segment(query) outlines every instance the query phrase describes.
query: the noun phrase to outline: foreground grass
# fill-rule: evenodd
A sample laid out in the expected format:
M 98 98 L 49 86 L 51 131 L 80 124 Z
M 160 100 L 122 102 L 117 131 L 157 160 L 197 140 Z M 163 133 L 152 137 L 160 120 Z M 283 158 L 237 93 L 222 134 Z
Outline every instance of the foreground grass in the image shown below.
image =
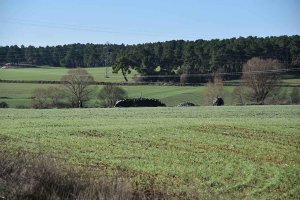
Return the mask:
M 74 199 L 79 200 L 94 199 L 92 200 L 115 199 L 137 199 L 160 198 L 164 198 L 164 196 L 154 193 L 146 194 L 131 187 L 131 185 L 118 177 L 109 177 L 104 175 L 94 180 L 89 173 L 81 173 L 73 169 L 69 166 L 64 166 L 56 161 L 55 159 L 50 159 L 44 156 L 33 157 L 32 155 L 22 154 L 10 154 L 0 153 L 0 197 L 3 199 L 17 200 L 24 199 L 37 199 L 50 200 L 57 199 L 70 200 Z
M 243 198 L 258 199 L 298 199 L 300 192 L 300 141 L 299 106 L 269 106 L 235 107 L 228 107 L 164 108 L 97 109 L 41 110 L 2 109 L 0 115 L 0 151 L 9 153 L 26 152 L 31 155 L 49 155 L 79 170 L 91 172 L 96 177 L 98 173 L 104 172 L 108 175 L 125 177 L 130 180 L 131 184 L 145 191 L 151 189 L 180 197 L 191 198 L 198 194 L 203 198 L 222 198 L 239 199 Z

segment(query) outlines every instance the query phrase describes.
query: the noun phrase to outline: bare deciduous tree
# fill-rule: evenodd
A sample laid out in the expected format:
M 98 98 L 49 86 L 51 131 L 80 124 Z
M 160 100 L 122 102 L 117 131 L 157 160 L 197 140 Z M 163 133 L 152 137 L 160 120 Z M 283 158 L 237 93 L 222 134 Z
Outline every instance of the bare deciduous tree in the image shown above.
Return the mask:
M 256 57 L 246 61 L 248 62 L 243 65 L 243 74 L 242 78 L 244 85 L 252 89 L 252 95 L 258 104 L 264 104 L 265 102 L 266 97 L 277 87 L 279 82 L 280 82 L 280 75 L 279 71 L 282 67 L 282 65 L 278 60 L 270 59 L 264 59 L 256 58 Z
M 205 105 L 212 105 L 213 100 L 218 97 L 222 96 L 223 88 L 223 81 L 221 77 L 217 75 L 215 75 L 213 81 L 209 81 L 206 85 L 206 86 L 203 99 Z
M 32 105 L 33 108 L 47 108 L 49 105 L 48 99 L 48 95 L 47 88 L 37 88 L 33 90 L 33 92 Z
M 290 95 L 291 103 L 294 104 L 299 104 L 300 102 L 300 98 L 299 89 L 298 87 L 294 87 L 291 92 Z
M 73 108 L 74 107 L 83 107 L 83 103 L 88 100 L 93 90 L 89 87 L 94 81 L 94 80 L 93 76 L 88 73 L 85 69 L 77 68 L 79 69 L 73 69 L 69 70 L 67 75 L 63 76 L 61 80 L 63 81 L 67 92 L 69 93 L 68 97 Z
M 50 102 L 53 108 L 54 107 L 59 107 L 60 102 L 65 96 L 63 89 L 57 86 L 51 86 L 47 88 L 48 96 L 51 102 Z
M 63 97 L 64 99 L 64 94 L 62 89 L 56 86 L 51 86 L 47 88 L 36 88 L 33 92 L 32 107 L 37 108 L 43 108 L 60 107 L 61 105 Z
M 127 98 L 127 92 L 123 89 L 120 87 L 112 85 L 105 85 L 100 91 L 98 95 L 98 96 L 102 101 L 102 105 L 105 107 L 114 107 L 117 100 L 119 100 Z

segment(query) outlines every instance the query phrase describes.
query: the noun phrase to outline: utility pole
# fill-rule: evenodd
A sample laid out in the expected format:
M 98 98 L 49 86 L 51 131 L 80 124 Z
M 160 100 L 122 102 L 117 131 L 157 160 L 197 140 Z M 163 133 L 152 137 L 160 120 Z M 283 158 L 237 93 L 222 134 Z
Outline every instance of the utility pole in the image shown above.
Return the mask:
M 107 59 L 107 54 L 105 57 L 105 78 L 109 78 L 108 73 Z
M 109 78 L 108 73 L 108 56 L 110 52 L 108 48 L 108 46 L 111 44 L 107 41 L 105 44 L 105 47 L 104 48 L 106 49 L 105 60 L 105 78 Z

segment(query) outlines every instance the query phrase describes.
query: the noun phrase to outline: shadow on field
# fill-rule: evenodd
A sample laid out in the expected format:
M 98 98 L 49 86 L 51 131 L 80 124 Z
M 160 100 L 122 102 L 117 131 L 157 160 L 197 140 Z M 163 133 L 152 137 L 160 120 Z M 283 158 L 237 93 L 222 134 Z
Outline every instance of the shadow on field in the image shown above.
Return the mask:
M 0 154 L 0 199 L 72 199 L 81 200 L 94 199 L 168 199 L 170 198 L 161 193 L 155 193 L 147 191 L 139 191 L 133 188 L 129 182 L 117 177 L 108 177 L 94 178 L 89 175 L 83 176 L 71 169 L 58 164 L 54 159 L 48 159 L 44 157 L 33 158 L 32 156 L 22 154 L 20 155 L 16 155 Z

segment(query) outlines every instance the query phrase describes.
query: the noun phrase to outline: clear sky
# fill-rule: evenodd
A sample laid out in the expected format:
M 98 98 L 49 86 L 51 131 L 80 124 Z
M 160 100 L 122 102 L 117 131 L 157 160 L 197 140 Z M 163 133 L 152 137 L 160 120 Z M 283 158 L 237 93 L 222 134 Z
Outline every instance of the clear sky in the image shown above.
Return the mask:
M 225 38 L 255 36 L 260 37 L 286 35 L 300 35 L 300 0 L 0 0 L 0 45 L 29 45 L 40 46 L 76 43 L 103 43 L 107 42 L 119 44 L 132 44 L 182 39 L 187 40 Z

